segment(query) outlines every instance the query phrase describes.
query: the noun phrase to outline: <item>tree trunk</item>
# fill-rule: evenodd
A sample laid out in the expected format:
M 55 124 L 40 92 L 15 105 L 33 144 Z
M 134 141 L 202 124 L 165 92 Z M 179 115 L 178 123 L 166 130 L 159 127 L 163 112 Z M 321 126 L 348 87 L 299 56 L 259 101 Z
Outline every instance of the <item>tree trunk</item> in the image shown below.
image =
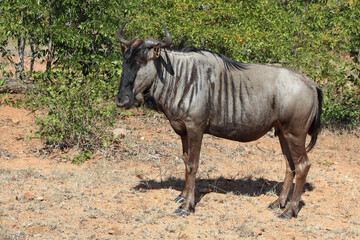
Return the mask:
M 47 51 L 46 62 L 46 71 L 50 70 L 52 66 L 53 59 L 54 53 L 54 46 L 52 40 L 52 34 L 51 29 L 50 27 L 49 38 L 48 47 Z M 54 0 L 52 0 L 50 4 L 49 15 L 49 26 L 52 26 L 54 12 L 53 9 Z
M 25 33 L 23 32 L 18 38 L 18 44 L 17 42 L 18 48 L 18 57 L 19 57 L 18 61 L 15 66 L 15 75 L 17 79 L 23 80 L 25 79 L 24 66 L 24 61 L 25 43 L 26 39 L 25 37 Z
M 26 34 L 24 30 L 22 31 L 21 31 L 19 36 L 18 37 L 17 41 L 18 55 L 18 61 L 15 65 L 15 73 L 16 79 L 18 79 L 22 81 L 25 79 L 24 66 L 24 56 L 26 40 Z M 25 11 L 27 11 L 23 8 L 21 11 L 21 18 L 20 22 L 24 24 L 25 16 Z
M 31 51 L 31 59 L 30 63 L 29 76 L 32 74 L 34 66 L 36 55 L 36 53 L 34 43 L 34 37 L 31 33 L 29 40 L 29 43 Z
M 305 15 L 308 11 L 310 1 L 307 1 L 305 11 L 305 13 L 303 14 L 301 19 L 299 32 L 295 32 L 294 35 L 293 45 L 292 48 L 291 52 L 294 57 L 298 56 L 297 55 L 297 49 L 300 41 L 302 37 L 301 33 L 303 26 Z M 296 20 L 297 14 L 295 11 L 294 22 L 294 24 L 296 24 Z
M 47 52 L 46 61 L 46 70 L 50 70 L 52 66 L 53 59 L 54 53 L 54 46 L 51 40 L 49 40 Z

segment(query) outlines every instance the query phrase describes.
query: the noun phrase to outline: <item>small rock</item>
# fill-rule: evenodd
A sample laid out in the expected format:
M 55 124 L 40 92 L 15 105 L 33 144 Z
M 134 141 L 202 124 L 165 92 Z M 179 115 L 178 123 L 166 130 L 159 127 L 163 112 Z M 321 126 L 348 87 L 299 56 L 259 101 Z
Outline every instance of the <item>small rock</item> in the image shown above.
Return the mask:
M 145 178 L 143 174 L 137 174 L 136 177 L 140 179 L 144 179 Z
M 116 137 L 121 138 L 125 138 L 125 137 L 128 133 L 126 129 L 121 128 L 117 128 L 113 130 L 112 133 L 114 135 L 115 139 Z
M 36 197 L 32 194 L 28 192 L 24 194 L 25 199 L 32 200 Z
M 110 235 L 118 235 L 122 232 L 117 228 L 114 227 L 110 229 L 109 228 L 108 233 Z
M 44 198 L 40 196 L 35 199 L 38 201 L 44 201 Z
M 146 139 L 144 137 L 140 137 L 140 140 L 143 141 Z

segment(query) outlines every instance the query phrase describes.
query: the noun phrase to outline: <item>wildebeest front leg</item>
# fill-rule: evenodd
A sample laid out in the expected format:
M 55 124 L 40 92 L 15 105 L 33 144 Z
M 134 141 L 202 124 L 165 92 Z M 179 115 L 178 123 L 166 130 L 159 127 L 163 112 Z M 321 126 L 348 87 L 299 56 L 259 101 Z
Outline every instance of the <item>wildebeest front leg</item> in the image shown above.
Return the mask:
M 183 152 L 183 159 L 185 166 L 185 186 L 182 192 L 175 200 L 176 203 L 183 203 L 185 200 L 187 194 L 187 190 L 188 188 L 186 187 L 188 183 L 188 173 L 187 175 L 188 169 L 188 148 L 188 139 L 187 134 L 183 134 L 185 135 L 181 135 L 182 144 Z
M 178 216 L 189 215 L 190 211 L 194 211 L 195 205 L 195 190 L 196 174 L 198 169 L 200 152 L 203 134 L 202 130 L 198 128 L 187 128 L 187 141 L 183 140 L 183 144 L 187 142 L 188 152 L 184 151 L 184 155 L 185 170 L 186 180 L 184 189 L 180 197 L 184 198 L 184 202 L 175 212 Z M 186 147 L 183 147 L 185 151 Z

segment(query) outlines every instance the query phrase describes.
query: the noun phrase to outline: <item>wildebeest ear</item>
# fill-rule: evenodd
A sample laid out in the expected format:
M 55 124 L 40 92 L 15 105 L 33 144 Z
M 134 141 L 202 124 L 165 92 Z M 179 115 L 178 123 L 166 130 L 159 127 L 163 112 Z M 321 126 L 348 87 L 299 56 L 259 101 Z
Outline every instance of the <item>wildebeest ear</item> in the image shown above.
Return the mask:
M 160 49 L 161 51 L 160 44 L 159 44 L 153 47 L 153 59 L 157 59 L 160 55 Z
M 123 54 L 123 56 L 128 49 L 128 46 L 126 44 L 122 43 L 121 46 L 122 52 Z

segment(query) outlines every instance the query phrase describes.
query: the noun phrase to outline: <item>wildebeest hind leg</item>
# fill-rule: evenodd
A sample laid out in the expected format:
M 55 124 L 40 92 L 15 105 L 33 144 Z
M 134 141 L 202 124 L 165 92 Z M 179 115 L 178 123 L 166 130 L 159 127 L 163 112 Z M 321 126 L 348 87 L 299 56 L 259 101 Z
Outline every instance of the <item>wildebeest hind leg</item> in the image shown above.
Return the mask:
M 303 190 L 307 175 L 311 165 L 308 158 L 305 148 L 305 143 L 306 133 L 302 134 L 297 134 L 286 136 L 287 143 L 288 143 L 291 156 L 294 164 L 295 172 L 295 184 L 293 194 L 290 203 L 286 208 L 284 212 L 281 216 L 283 218 L 287 218 L 296 217 L 298 213 L 299 209 L 299 205 L 301 196 Z
M 283 154 L 285 155 L 286 161 L 286 171 L 284 181 L 281 192 L 278 199 L 272 203 L 269 207 L 273 209 L 278 208 L 284 208 L 288 199 L 289 194 L 293 181 L 295 173 L 294 165 L 291 157 L 289 147 L 287 141 L 281 131 L 279 134 L 278 134 Z

